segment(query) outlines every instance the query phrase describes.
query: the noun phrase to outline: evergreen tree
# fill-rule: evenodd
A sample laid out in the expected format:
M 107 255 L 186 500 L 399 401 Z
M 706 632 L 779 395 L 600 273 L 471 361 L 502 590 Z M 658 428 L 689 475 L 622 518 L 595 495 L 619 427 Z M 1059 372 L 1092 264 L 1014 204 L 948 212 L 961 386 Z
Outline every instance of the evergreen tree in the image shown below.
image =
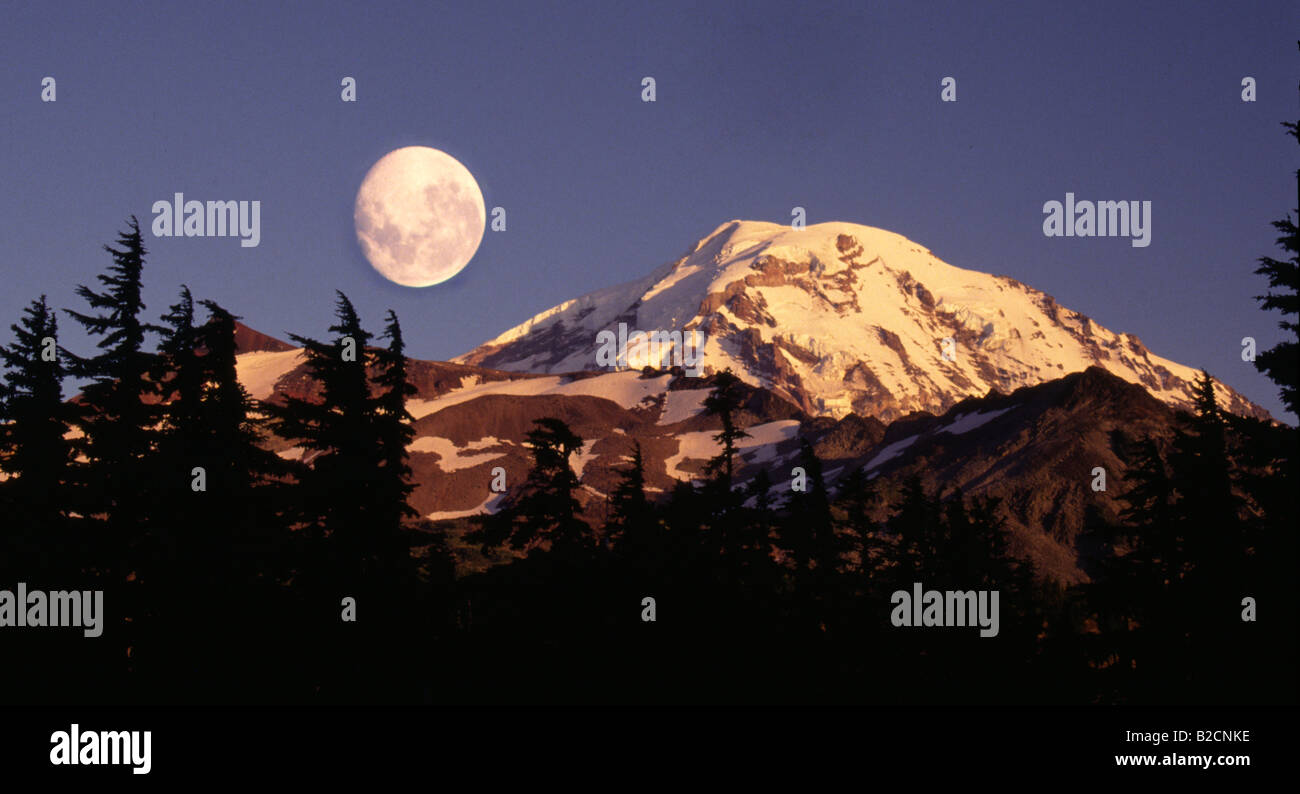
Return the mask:
M 633 569 L 645 575 L 647 585 L 662 575 L 664 567 L 668 565 L 666 531 L 645 491 L 644 459 L 640 443 L 635 441 L 630 465 L 619 472 L 619 480 L 610 496 L 611 513 L 606 525 L 606 532 L 618 557 Z
M 92 313 L 64 310 L 97 340 L 98 354 L 84 358 L 60 347 L 72 377 L 89 381 L 83 386 L 74 423 L 82 433 L 77 446 L 88 463 L 74 467 L 74 486 L 79 498 L 74 509 L 83 516 L 104 516 L 102 525 L 86 534 L 84 547 L 90 566 L 120 583 L 130 577 L 137 587 L 157 571 L 157 548 L 149 534 L 156 477 L 176 475 L 158 470 L 153 456 L 158 443 L 159 408 L 156 385 L 147 376 L 153 370 L 154 354 L 146 349 L 146 336 L 162 330 L 143 320 L 142 278 L 146 252 L 136 217 L 130 217 L 128 229 L 118 234 L 117 247 L 103 246 L 113 259 L 106 273 L 97 276 L 102 292 L 81 284 L 75 292 L 88 303 Z M 139 615 L 148 610 L 145 603 L 123 593 L 123 615 Z
M 744 522 L 737 510 L 740 500 L 734 490 L 734 462 L 737 450 L 737 442 L 750 435 L 736 425 L 735 416 L 742 406 L 744 393 L 739 379 L 729 369 L 715 375 L 713 388 L 703 403 L 706 414 L 720 418 L 723 429 L 712 438 L 721 446 L 719 453 L 706 463 L 705 472 L 707 479 L 703 490 L 709 507 L 705 520 L 711 525 L 701 536 L 710 548 L 708 553 L 733 560 L 743 544 Z
M 1209 578 L 1234 575 L 1239 567 L 1244 544 L 1240 529 L 1240 501 L 1233 491 L 1232 462 L 1229 458 L 1223 414 L 1217 405 L 1212 378 L 1203 370 L 1195 385 L 1195 412 L 1188 422 L 1189 430 L 1180 430 L 1176 435 L 1171 457 L 1179 494 L 1175 507 L 1177 523 L 1184 528 L 1182 539 L 1189 573 L 1199 566 Z
M 387 315 L 385 328 L 381 338 L 389 340 L 387 346 L 379 349 L 375 356 L 376 375 L 374 382 L 377 389 L 375 417 L 379 464 L 375 474 L 375 492 L 373 498 L 377 513 L 371 522 L 372 529 L 387 548 L 381 559 L 405 560 L 409 555 L 409 545 L 404 539 L 403 522 L 419 515 L 407 502 L 414 488 L 408 461 L 408 446 L 414 438 L 413 418 L 406 409 L 406 400 L 418 391 L 409 381 L 404 341 L 397 315 L 390 310 Z
M 270 551 L 284 544 L 275 535 L 279 531 L 277 509 L 282 490 L 281 480 L 289 472 L 288 463 L 262 446 L 266 435 L 255 412 L 255 404 L 237 378 L 236 317 L 214 301 L 204 300 L 202 304 L 208 312 L 208 320 L 198 329 L 196 340 L 202 352 L 203 371 L 202 412 L 208 455 L 209 515 L 216 517 L 223 529 L 221 542 L 233 552 L 234 579 L 244 582 L 263 574 L 274 576 L 279 570 L 267 564 L 256 568 L 257 561 L 271 561 Z
M 1213 380 L 1203 371 L 1196 384 L 1195 412 L 1186 421 L 1188 428 L 1177 431 L 1170 458 L 1179 497 L 1174 507 L 1179 525 L 1183 528 L 1184 561 L 1181 579 L 1171 589 L 1177 608 L 1163 611 L 1168 627 L 1175 630 L 1176 646 L 1184 651 L 1169 662 L 1185 674 L 1192 692 L 1199 697 L 1222 685 L 1217 681 L 1231 642 L 1233 624 L 1239 624 L 1240 594 L 1255 585 L 1245 579 L 1246 545 L 1241 501 L 1235 491 L 1234 464 L 1229 455 L 1226 437 L 1226 423 L 1214 397 Z
M 165 564 L 161 573 L 174 581 L 191 582 L 196 571 L 183 569 L 197 564 L 210 562 L 210 557 L 198 551 L 197 544 L 210 541 L 205 523 L 210 514 L 206 498 L 194 489 L 193 478 L 197 469 L 206 480 L 213 463 L 204 413 L 203 393 L 206 376 L 204 362 L 200 356 L 193 297 L 188 287 L 182 286 L 179 301 L 164 315 L 158 354 L 153 361 L 149 379 L 157 386 L 163 420 L 152 467 L 166 477 L 158 484 L 158 495 L 152 506 L 151 515 Z
M 171 445 L 183 450 L 195 448 L 204 433 L 204 421 L 202 405 L 206 371 L 200 355 L 193 297 L 188 287 L 182 286 L 179 302 L 171 306 L 169 312 L 161 318 L 165 324 L 151 378 L 160 388 L 165 407 L 163 412 L 167 422 L 167 431 L 159 445 Z
M 155 385 L 146 377 L 153 367 L 154 355 L 145 349 L 146 335 L 161 329 L 143 321 L 142 276 L 146 253 L 137 220 L 133 216 L 117 241 L 118 247 L 104 246 L 114 260 L 107 273 L 98 276 L 103 292 L 81 285 L 76 291 L 96 313 L 66 312 L 96 338 L 100 353 L 86 359 L 60 347 L 72 376 L 91 381 L 82 389 L 81 412 L 76 421 L 84 436 L 82 447 L 89 460 L 83 481 L 91 503 L 84 508 L 88 514 L 107 514 L 107 537 L 99 537 L 97 557 L 119 570 L 126 560 L 108 561 L 110 548 L 121 554 L 138 543 L 147 525 L 153 491 L 151 455 L 156 447 L 158 413 Z
M 533 457 L 533 464 L 520 501 L 515 507 L 509 540 L 514 549 L 535 548 L 542 542 L 549 543 L 552 554 L 568 559 L 584 556 L 592 550 L 590 527 L 579 518 L 580 506 L 575 495 L 580 483 L 570 464 L 570 456 L 582 449 L 584 442 L 561 419 L 545 417 L 534 421 L 535 428 L 527 434 L 527 442 Z
M 1210 669 L 1216 666 L 1237 599 L 1225 596 L 1244 590 L 1245 538 L 1241 523 L 1242 504 L 1234 488 L 1233 464 L 1227 441 L 1228 424 L 1215 398 L 1213 379 L 1203 371 L 1195 384 L 1195 413 L 1181 415 L 1166 460 L 1152 438 L 1139 442 L 1126 477 L 1132 484 L 1121 498 L 1127 506 L 1120 515 L 1129 527 L 1131 552 L 1108 566 L 1107 577 L 1115 593 L 1097 600 L 1099 607 L 1110 612 L 1107 625 L 1118 634 L 1113 644 L 1118 653 L 1180 697 L 1188 696 L 1188 686 L 1212 686 Z
M 611 502 L 613 508 L 612 521 L 616 524 L 625 524 L 636 515 L 644 513 L 649 505 L 645 491 L 645 481 L 644 460 L 640 442 L 634 443 L 632 458 L 629 467 L 620 471 L 620 479 L 613 492 Z
M 736 426 L 735 415 L 743 404 L 744 393 L 739 379 L 728 369 L 715 376 L 713 389 L 703 402 L 706 415 L 718 416 L 722 424 L 722 430 L 714 436 L 714 440 L 721 445 L 720 453 L 707 463 L 706 472 L 721 498 L 729 501 L 734 481 L 734 460 L 737 449 L 736 441 L 749 437 L 748 433 Z M 721 507 L 726 508 L 730 504 L 724 503 Z
M 202 326 L 196 323 L 195 301 L 187 287 L 182 289 L 180 301 L 163 317 L 164 328 L 152 380 L 159 385 L 163 422 L 156 458 L 156 470 L 172 475 L 161 480 L 151 515 L 166 563 L 151 580 L 148 595 L 156 613 L 152 625 L 156 662 L 172 676 L 213 681 L 226 696 L 239 693 L 250 681 L 230 673 L 247 654 L 248 640 L 266 626 L 255 617 L 275 606 L 273 584 L 278 570 L 271 553 L 284 542 L 273 536 L 275 519 L 266 493 L 274 477 L 285 471 L 281 459 L 261 446 L 263 436 L 251 414 L 251 401 L 236 377 L 235 317 L 213 301 L 202 301 L 210 317 Z
M 311 396 L 286 398 L 283 405 L 264 404 L 278 436 L 295 440 L 305 450 L 302 461 L 293 466 L 298 509 L 291 519 L 304 535 L 294 579 L 303 581 L 316 623 L 308 662 L 320 666 L 321 686 L 343 693 L 373 691 L 363 679 L 380 673 L 371 666 L 388 654 L 406 653 L 407 642 L 399 632 L 402 606 L 435 596 L 434 591 L 418 585 L 418 562 L 412 556 L 403 521 L 415 515 L 407 500 L 412 489 L 406 448 L 414 433 L 405 400 L 412 393 L 400 324 L 390 311 L 383 336 L 389 342 L 383 350 L 370 348 L 371 334 L 364 329 L 352 302 L 338 291 L 330 342 L 291 335 L 304 349 L 305 366 L 317 389 Z M 371 616 L 346 634 L 336 634 L 340 596 L 354 599 L 352 607 Z M 400 686 L 399 679 L 385 679 L 384 688 Z
M 370 500 L 367 495 L 381 462 L 375 435 L 376 412 L 367 371 L 369 333 L 364 330 L 349 298 L 337 291 L 336 322 L 327 329 L 335 335 L 329 343 L 294 334 L 290 337 L 303 347 L 306 371 L 319 388 L 319 399 L 286 397 L 283 405 L 266 405 L 272 417 L 272 428 L 280 437 L 294 439 L 304 448 L 303 462 L 295 468 L 301 507 L 297 520 L 309 536 L 329 541 L 322 546 L 328 581 L 354 581 L 366 571 L 370 538 L 367 528 Z
M 1246 469 L 1241 484 L 1253 503 L 1245 543 L 1247 553 L 1239 580 L 1249 584 L 1252 597 L 1258 596 L 1258 603 L 1273 603 L 1277 607 L 1268 625 L 1233 621 L 1239 635 L 1225 640 L 1241 658 L 1251 660 L 1250 672 L 1235 677 L 1256 682 L 1256 698 L 1275 703 L 1279 697 L 1276 679 L 1288 680 L 1285 693 L 1295 698 L 1294 672 L 1300 652 L 1297 646 L 1297 605 L 1300 601 L 1292 566 L 1296 557 L 1296 527 L 1300 513 L 1297 492 L 1300 470 L 1296 463 L 1297 440 L 1295 428 L 1273 428 L 1262 422 L 1228 417 L 1242 441 Z M 1267 277 L 1270 293 L 1257 297 L 1263 309 L 1281 312 L 1280 328 L 1288 334 L 1281 342 L 1256 357 L 1255 366 L 1281 388 L 1282 403 L 1295 415 L 1300 393 L 1300 257 L 1300 168 L 1297 172 L 1297 219 L 1288 216 L 1272 224 L 1282 235 L 1276 241 L 1287 253 L 1285 261 L 1263 256 L 1255 273 Z M 1300 122 L 1283 122 L 1288 134 L 1300 142 Z
M 11 345 L 0 347 L 0 361 L 5 369 L 0 389 L 0 468 L 7 477 L 0 485 L 0 506 L 6 518 L 0 554 L 0 567 L 25 581 L 41 580 L 64 561 L 66 485 L 73 449 L 66 438 L 71 414 L 63 399 L 62 386 L 66 373 L 57 353 L 57 320 L 43 295 L 27 307 L 20 322 L 11 326 L 15 339 Z
M 1179 495 L 1170 467 L 1155 438 L 1139 439 L 1126 457 L 1124 480 L 1128 485 L 1118 499 L 1125 505 L 1120 514 L 1121 525 L 1112 541 L 1128 548 L 1125 554 L 1107 559 L 1102 583 L 1089 588 L 1105 632 L 1099 641 L 1098 659 L 1114 658 L 1123 663 L 1110 672 L 1111 677 L 1123 676 L 1140 667 L 1144 674 L 1170 655 L 1165 649 L 1177 637 L 1178 610 L 1172 607 L 1186 567 L 1185 529 L 1175 507 Z M 1121 690 L 1133 687 L 1132 683 L 1120 679 L 1116 684 Z
M 158 385 L 149 376 L 154 370 L 155 354 L 146 349 L 146 337 L 162 329 L 143 320 L 142 279 L 146 253 L 137 219 L 131 217 L 126 230 L 119 233 L 115 246 L 105 245 L 113 263 L 98 278 L 100 291 L 81 284 L 75 292 L 88 304 L 90 312 L 65 311 L 97 341 L 98 354 L 84 358 L 60 347 L 70 375 L 86 382 L 77 401 L 73 424 L 81 433 L 75 449 L 87 461 L 72 468 L 69 508 L 85 518 L 78 521 L 77 539 L 82 570 L 95 579 L 93 587 L 105 590 L 105 601 L 115 604 L 121 628 L 98 650 L 115 664 L 125 664 L 128 672 L 146 670 L 157 661 L 155 616 L 166 597 L 150 597 L 148 591 L 165 578 L 166 566 L 153 515 L 159 489 L 174 485 L 184 474 L 159 470 L 157 457 L 161 408 Z
M 1279 311 L 1282 315 L 1278 326 L 1290 335 L 1271 349 L 1259 353 L 1254 360 L 1255 367 L 1281 387 L 1281 400 L 1293 414 L 1300 413 L 1300 324 L 1295 320 L 1300 313 L 1300 226 L 1289 216 L 1271 224 L 1282 234 L 1276 241 L 1289 255 L 1285 261 L 1265 256 L 1259 259 L 1260 265 L 1254 272 L 1267 278 L 1270 292 L 1256 297 L 1263 309 Z M 1283 122 L 1290 135 L 1300 142 L 1300 123 Z M 1296 170 L 1297 191 L 1300 195 L 1300 170 Z
M 1171 588 L 1175 588 L 1183 577 L 1187 563 L 1187 551 L 1184 538 L 1185 526 L 1175 506 L 1178 496 L 1172 471 L 1154 438 L 1138 440 L 1127 460 L 1127 470 L 1123 479 L 1129 484 L 1118 500 L 1125 505 L 1120 512 L 1121 531 L 1127 534 L 1110 539 L 1127 547 L 1127 554 L 1108 561 L 1106 574 L 1107 586 L 1099 595 L 1099 604 L 1114 628 L 1127 633 L 1130 621 L 1148 621 L 1150 612 L 1167 604 Z
M 612 540 L 620 545 L 626 544 L 628 548 L 639 547 L 648 539 L 643 536 L 643 530 L 647 528 L 650 507 L 645 490 L 645 477 L 643 453 L 639 442 L 634 442 L 631 464 L 619 472 L 619 480 L 612 492 L 610 502 L 611 512 L 607 527 Z

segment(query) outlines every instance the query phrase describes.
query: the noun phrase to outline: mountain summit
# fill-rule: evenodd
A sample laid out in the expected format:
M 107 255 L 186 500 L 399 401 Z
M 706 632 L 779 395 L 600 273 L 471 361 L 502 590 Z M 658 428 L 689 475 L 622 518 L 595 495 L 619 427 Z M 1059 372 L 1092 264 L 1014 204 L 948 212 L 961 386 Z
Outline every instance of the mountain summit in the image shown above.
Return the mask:
M 511 371 L 549 374 L 604 369 L 598 335 L 606 331 L 622 340 L 635 333 L 697 332 L 699 363 L 705 373 L 731 368 L 742 380 L 780 393 L 809 414 L 839 417 L 851 412 L 889 422 L 918 410 L 940 414 L 963 399 L 1035 385 L 1095 366 L 1147 389 L 1156 398 L 1176 408 L 1191 407 L 1196 370 L 1153 354 L 1132 334 L 1111 332 L 1084 315 L 1061 306 L 1050 296 L 1013 279 L 950 266 L 917 243 L 889 231 L 851 223 L 823 223 L 799 229 L 773 223 L 733 220 L 718 227 L 681 257 L 641 279 L 572 299 L 541 313 L 454 360 L 461 364 Z M 1238 415 L 1269 419 L 1269 413 L 1228 387 L 1216 383 L 1220 405 Z M 653 351 L 661 360 L 643 362 L 666 366 L 682 353 L 667 346 Z

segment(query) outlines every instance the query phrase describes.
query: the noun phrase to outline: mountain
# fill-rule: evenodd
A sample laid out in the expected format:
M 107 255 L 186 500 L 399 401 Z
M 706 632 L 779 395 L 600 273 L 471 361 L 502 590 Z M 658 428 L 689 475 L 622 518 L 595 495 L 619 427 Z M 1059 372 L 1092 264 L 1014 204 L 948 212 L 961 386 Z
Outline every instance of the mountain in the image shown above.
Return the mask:
M 965 398 L 938 414 L 916 412 L 887 424 L 871 416 L 815 416 L 769 388 L 747 385 L 736 423 L 750 434 L 739 442 L 737 480 L 746 481 L 763 468 L 770 474 L 778 502 L 786 497 L 801 436 L 812 442 L 831 485 L 859 466 L 876 482 L 883 499 L 873 519 L 883 519 L 906 477 L 917 474 L 933 494 L 1000 497 L 1014 555 L 1033 560 L 1038 570 L 1063 582 L 1088 581 L 1093 562 L 1106 552 L 1102 541 L 1088 534 L 1087 519 L 1115 520 L 1119 507 L 1114 498 L 1124 490 L 1124 448 L 1139 436 L 1170 437 L 1176 410 L 1139 387 L 1096 367 L 1004 394 Z M 415 488 L 410 502 L 425 519 L 448 522 L 498 510 L 525 481 L 532 461 L 525 440 L 534 419 L 551 416 L 564 420 L 586 442 L 571 462 L 583 485 L 578 495 L 592 523 L 603 520 L 606 501 L 638 442 L 642 447 L 651 498 L 662 498 L 681 480 L 703 479 L 704 463 L 716 454 L 720 420 L 703 412 L 712 377 L 693 377 L 670 370 L 591 372 L 544 375 L 496 371 L 470 365 L 412 360 L 408 363 L 418 392 L 407 402 L 417 432 L 409 450 Z M 286 396 L 318 397 L 296 349 L 247 351 L 238 357 L 239 377 L 254 398 L 274 403 Z M 271 447 L 288 459 L 304 453 L 288 439 L 270 439 Z M 496 466 L 506 471 L 507 493 L 497 494 L 489 489 Z M 1095 466 L 1107 469 L 1108 491 L 1092 491 Z M 475 556 L 470 547 L 459 547 L 463 558 Z
M 237 353 L 266 352 L 275 353 L 295 350 L 294 346 L 289 343 L 260 332 L 236 321 L 235 326 L 235 345 Z
M 550 374 L 609 368 L 601 357 L 601 332 L 626 339 L 636 331 L 664 333 L 662 346 L 619 342 L 619 365 L 668 364 L 674 354 L 689 365 L 689 347 L 666 334 L 696 331 L 703 373 L 730 368 L 747 383 L 770 389 L 811 415 L 839 417 L 853 413 L 889 422 L 917 411 L 941 414 L 964 399 L 1043 383 L 1096 366 L 1144 388 L 1160 401 L 1177 408 L 1190 408 L 1195 370 L 1151 353 L 1135 335 L 1111 332 L 1082 314 L 1060 306 L 1051 296 L 1015 280 L 951 266 L 914 241 L 884 230 L 850 223 L 825 223 L 798 229 L 776 224 L 735 220 L 719 226 L 681 257 L 639 280 L 594 292 L 550 308 L 453 361 L 498 370 Z M 1221 383 L 1217 388 L 1220 405 L 1239 415 L 1267 419 L 1269 413 Z
M 835 453 L 820 442 L 815 447 L 831 481 L 861 465 L 874 480 L 885 499 L 871 518 L 885 520 L 892 500 L 908 477 L 919 476 L 927 491 L 948 498 L 959 492 L 966 497 L 991 497 L 1001 500 L 1001 514 L 1011 533 L 1010 551 L 1015 557 L 1032 559 L 1039 571 L 1066 583 L 1088 581 L 1110 549 L 1096 531 L 1100 525 L 1117 523 L 1122 505 L 1117 498 L 1128 489 L 1126 461 L 1137 439 L 1150 437 L 1163 447 L 1174 434 L 1176 411 L 1141 388 L 1095 366 L 1050 382 L 1016 390 L 1010 394 L 963 400 L 941 416 L 918 414 L 890 425 L 878 441 Z M 1105 490 L 1093 490 L 1097 466 L 1106 472 Z

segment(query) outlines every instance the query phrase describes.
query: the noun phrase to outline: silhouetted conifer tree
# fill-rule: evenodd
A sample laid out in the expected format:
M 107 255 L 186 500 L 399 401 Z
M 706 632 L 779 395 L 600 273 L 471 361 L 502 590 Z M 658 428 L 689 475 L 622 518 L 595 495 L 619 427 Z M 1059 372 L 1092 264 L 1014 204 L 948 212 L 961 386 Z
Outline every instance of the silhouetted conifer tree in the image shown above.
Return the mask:
M 104 288 L 101 293 L 83 285 L 76 290 L 95 313 L 66 312 L 98 340 L 99 354 L 84 358 L 60 347 L 72 377 L 89 380 L 82 390 L 76 422 L 84 436 L 81 446 L 90 461 L 80 472 L 89 504 L 78 505 L 86 515 L 106 515 L 105 527 L 88 539 L 92 558 L 116 576 L 126 576 L 129 570 L 147 562 L 149 551 L 138 548 L 146 536 L 158 472 L 151 457 L 157 446 L 159 413 L 156 385 L 146 377 L 153 368 L 154 354 L 145 349 L 146 335 L 162 329 L 143 321 L 142 276 L 146 252 L 137 220 L 133 216 L 117 241 L 119 247 L 105 246 L 114 261 L 106 273 L 97 277 Z
M 1195 385 L 1195 411 L 1188 423 L 1189 429 L 1177 433 L 1171 454 L 1171 461 L 1177 480 L 1179 498 L 1176 504 L 1177 520 L 1183 528 L 1189 575 L 1202 576 L 1193 572 L 1199 568 L 1208 579 L 1238 575 L 1244 546 L 1240 520 L 1241 503 L 1233 491 L 1233 474 L 1226 441 L 1226 423 L 1216 401 L 1213 380 L 1203 370 Z
M 64 310 L 97 340 L 98 354 L 84 358 L 60 347 L 70 375 L 85 382 L 78 402 L 74 424 L 82 433 L 76 444 L 87 463 L 73 467 L 74 499 L 70 507 L 83 517 L 78 535 L 84 571 L 98 579 L 95 587 L 105 589 L 105 602 L 115 604 L 115 625 L 104 633 L 112 635 L 98 650 L 116 666 L 121 664 L 139 680 L 153 662 L 154 613 L 160 602 L 146 593 L 165 566 L 152 519 L 159 488 L 174 485 L 175 478 L 187 478 L 188 473 L 159 471 L 155 454 L 159 440 L 160 409 L 157 384 L 149 378 L 156 355 L 145 348 L 146 335 L 162 330 L 143 320 L 142 277 L 146 253 L 137 221 L 133 216 L 117 240 L 117 247 L 105 246 L 113 261 L 105 273 L 97 276 L 102 292 L 82 285 L 75 291 L 89 305 L 90 313 Z
M 203 353 L 204 384 L 201 407 L 210 462 L 207 493 L 211 495 L 211 514 L 223 528 L 219 542 L 231 549 L 235 580 L 242 582 L 261 576 L 274 579 L 283 569 L 273 563 L 275 550 L 285 545 L 277 513 L 284 499 L 282 479 L 290 471 L 286 462 L 263 446 L 266 436 L 254 402 L 237 378 L 235 331 L 237 318 L 214 301 L 202 300 L 209 319 L 198 329 L 197 341 Z
M 195 471 L 201 471 L 204 481 L 210 473 L 213 462 L 203 408 L 203 393 L 206 377 L 204 363 L 200 357 L 193 297 L 189 289 L 183 286 L 177 303 L 161 318 L 164 324 L 158 349 L 149 377 L 157 385 L 163 422 L 154 459 L 154 470 L 169 474 L 158 486 L 158 497 L 154 502 L 151 516 L 165 565 L 161 574 L 172 582 L 190 582 L 199 571 L 184 568 L 210 562 L 210 558 L 198 550 L 198 545 L 212 540 L 206 520 L 210 515 L 206 493 L 194 490 Z
M 389 548 L 382 558 L 403 560 L 410 555 L 402 522 L 419 516 L 407 501 L 415 486 L 410 481 L 411 471 L 408 461 L 408 446 L 415 436 L 412 417 L 406 409 L 406 400 L 417 391 L 409 381 L 403 336 L 397 316 L 390 310 L 387 315 L 385 329 L 380 338 L 389 340 L 387 345 L 375 353 L 376 376 L 374 382 L 377 389 L 375 417 L 379 464 L 375 475 L 373 500 L 377 511 L 371 523 L 372 531 L 383 536 L 382 542 Z
M 734 482 L 734 460 L 737 448 L 736 441 L 749 437 L 748 433 L 736 426 L 735 415 L 743 405 L 743 392 L 740 379 L 728 369 L 715 375 L 713 388 L 703 402 L 705 414 L 719 417 L 723 429 L 713 437 L 721 447 L 720 453 L 707 463 L 706 471 L 720 498 L 729 500 Z M 720 508 L 725 510 L 730 504 L 720 504 Z
M 367 524 L 369 499 L 366 495 L 380 463 L 375 435 L 375 411 L 366 367 L 371 334 L 363 329 L 354 307 L 343 293 L 337 292 L 335 323 L 328 328 L 335 336 L 329 343 L 291 333 L 291 338 L 303 347 L 307 372 L 319 386 L 320 400 L 288 396 L 282 406 L 268 405 L 274 431 L 283 438 L 295 439 L 305 450 L 301 465 L 296 467 L 301 509 L 298 519 L 309 536 L 328 540 L 317 548 L 324 553 L 325 579 L 352 583 L 366 571 L 370 541 Z
M 62 384 L 66 374 L 57 352 L 57 319 L 42 296 L 27 307 L 19 323 L 12 325 L 14 343 L 0 348 L 0 359 L 5 369 L 0 388 L 0 468 L 7 477 L 0 485 L 0 506 L 5 518 L 0 550 L 0 567 L 6 581 L 45 582 L 47 577 L 65 573 L 69 549 L 66 544 L 68 490 L 66 484 L 74 450 L 66 437 L 71 411 L 63 399 Z
M 1254 361 L 1255 367 L 1281 387 L 1281 399 L 1292 413 L 1300 413 L 1300 324 L 1295 320 L 1300 313 L 1300 226 L 1289 216 L 1271 224 L 1282 234 L 1276 241 L 1290 255 L 1286 261 L 1265 256 L 1259 259 L 1260 265 L 1254 272 L 1267 278 L 1270 292 L 1256 297 L 1263 309 L 1279 311 L 1283 316 L 1278 325 L 1290 335 L 1269 350 L 1258 353 Z M 1290 135 L 1300 142 L 1300 123 L 1283 122 Z M 1300 168 L 1296 171 L 1298 199 L 1300 203 Z
M 586 556 L 593 548 L 589 526 L 579 517 L 580 507 L 575 495 L 580 483 L 570 464 L 570 456 L 583 448 L 583 441 L 561 419 L 546 417 L 534 421 L 535 428 L 527 433 L 527 443 L 533 455 L 533 466 L 516 510 L 509 540 L 512 547 L 518 549 L 532 547 L 541 542 L 548 542 L 552 553 L 559 557 L 570 558 Z
M 162 318 L 165 324 L 152 380 L 160 385 L 164 420 L 156 458 L 156 469 L 175 474 L 159 487 L 152 520 L 164 545 L 165 563 L 147 594 L 158 613 L 155 641 L 166 642 L 164 663 L 172 677 L 219 682 L 234 694 L 250 681 L 231 674 L 239 659 L 249 663 L 249 638 L 266 635 L 257 616 L 274 611 L 276 577 L 282 568 L 274 558 L 288 537 L 279 535 L 269 493 L 276 477 L 287 470 L 283 460 L 261 446 L 263 435 L 251 413 L 252 402 L 236 377 L 235 317 L 213 301 L 202 301 L 210 316 L 205 324 L 197 325 L 193 296 L 183 287 L 180 301 Z
M 631 464 L 619 472 L 619 480 L 610 497 L 611 512 L 606 525 L 606 533 L 622 556 L 644 566 L 656 561 L 662 553 L 661 529 L 652 513 L 652 508 L 646 496 L 644 462 L 642 450 L 639 442 L 634 442 Z

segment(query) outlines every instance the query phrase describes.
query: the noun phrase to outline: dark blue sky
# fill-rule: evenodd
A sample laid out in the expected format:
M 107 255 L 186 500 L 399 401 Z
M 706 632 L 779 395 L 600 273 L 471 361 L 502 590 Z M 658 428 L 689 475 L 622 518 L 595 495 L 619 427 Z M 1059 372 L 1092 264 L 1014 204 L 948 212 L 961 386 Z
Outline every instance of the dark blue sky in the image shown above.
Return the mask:
M 150 3 L 9 5 L 0 28 L 0 209 L 5 239 L 0 314 L 5 326 L 42 291 L 59 307 L 83 308 L 73 291 L 109 264 L 101 248 L 133 213 L 147 226 L 153 202 L 181 191 L 189 198 L 261 200 L 261 245 L 242 249 L 234 238 L 153 239 L 146 277 L 150 316 L 163 313 L 183 281 L 268 333 L 325 334 L 335 287 L 347 292 L 376 331 L 387 307 L 398 311 L 416 357 L 448 358 L 565 299 L 643 275 L 732 217 L 789 223 L 792 206 L 806 206 L 809 223 L 840 219 L 906 234 L 953 265 L 1012 275 L 1112 329 L 1138 334 L 1154 352 L 1209 371 L 1282 417 L 1275 387 L 1240 358 L 1240 339 L 1250 334 L 1266 349 L 1279 338 L 1276 321 L 1252 300 L 1265 286 L 1252 272 L 1258 256 L 1279 254 L 1270 223 L 1295 207 L 1297 150 L 1279 124 L 1300 117 L 1300 3 L 1235 3 L 562 3 Z M 388 150 L 415 143 L 440 148 L 462 161 L 479 180 L 487 205 L 507 208 L 508 231 L 490 232 L 467 270 L 443 285 L 414 290 L 385 282 L 365 262 L 352 231 L 352 201 L 365 171 Z M 1042 205 L 1069 192 L 1090 199 L 1153 201 L 1152 243 L 1137 249 L 1121 238 L 1045 238 Z M 339 81 L 347 74 L 358 80 L 358 103 L 341 103 Z M 940 79 L 957 78 L 958 102 L 939 102 Z M 657 79 L 658 102 L 640 102 L 640 80 Z M 1258 80 L 1258 102 L 1240 101 L 1242 77 Z M 57 103 L 40 102 L 40 81 L 57 78 Z M 79 345 L 72 322 L 62 318 L 66 344 Z

